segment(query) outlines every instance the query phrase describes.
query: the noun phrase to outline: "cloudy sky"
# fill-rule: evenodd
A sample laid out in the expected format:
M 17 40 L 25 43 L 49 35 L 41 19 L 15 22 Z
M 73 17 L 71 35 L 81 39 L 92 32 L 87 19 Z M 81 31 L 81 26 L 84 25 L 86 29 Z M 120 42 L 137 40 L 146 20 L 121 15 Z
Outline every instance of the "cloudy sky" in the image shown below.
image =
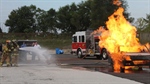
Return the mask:
M 74 2 L 77 4 L 85 0 L 0 0 L 0 27 L 4 30 L 2 31 L 7 31 L 7 30 L 4 26 L 4 22 L 5 22 L 7 18 L 8 20 L 8 16 L 12 10 L 18 9 L 18 7 L 25 6 L 23 5 L 30 6 L 31 4 L 35 5 L 40 8 L 47 11 L 48 10 L 51 8 L 53 8 L 57 10 L 61 7 Z M 146 14 L 150 14 L 150 0 L 127 0 L 129 8 L 128 7 L 128 12 L 132 14 L 130 15 L 136 19 L 142 17 L 144 17 L 145 19 Z

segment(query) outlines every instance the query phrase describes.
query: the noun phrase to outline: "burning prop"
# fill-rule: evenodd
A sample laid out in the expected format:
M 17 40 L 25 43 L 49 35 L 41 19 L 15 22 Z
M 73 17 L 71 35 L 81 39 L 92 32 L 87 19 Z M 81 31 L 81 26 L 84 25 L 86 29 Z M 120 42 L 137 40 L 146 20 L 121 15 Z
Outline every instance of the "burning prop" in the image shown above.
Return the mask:
M 111 58 L 112 58 L 114 66 L 114 70 L 116 71 L 120 70 L 120 67 L 124 67 L 123 66 L 121 62 L 123 61 L 123 59 L 131 60 L 129 56 L 126 54 L 123 53 L 126 52 L 140 52 L 144 50 L 148 52 L 149 50 L 149 44 L 143 45 L 140 44 L 139 40 L 136 36 L 136 28 L 129 23 L 125 18 L 123 14 L 124 10 L 120 5 L 121 5 L 121 2 L 118 0 L 114 0 L 114 2 L 113 3 L 118 6 L 120 7 L 109 17 L 108 16 L 108 21 L 106 23 L 107 30 L 102 27 L 101 27 L 95 31 L 93 32 L 96 33 L 96 32 L 99 33 L 101 32 L 101 36 L 99 36 L 100 42 L 99 40 L 99 45 L 101 48 L 105 47 L 109 53 Z

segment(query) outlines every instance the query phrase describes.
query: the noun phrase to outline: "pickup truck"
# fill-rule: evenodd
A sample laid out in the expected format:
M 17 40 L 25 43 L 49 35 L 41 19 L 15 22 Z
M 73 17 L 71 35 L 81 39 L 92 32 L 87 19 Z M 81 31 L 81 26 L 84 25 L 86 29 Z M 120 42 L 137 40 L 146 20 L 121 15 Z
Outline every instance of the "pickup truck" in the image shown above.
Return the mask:
M 33 43 L 37 42 L 37 40 L 17 40 L 17 44 L 19 45 L 19 61 L 21 62 L 25 62 L 27 59 L 27 54 L 29 54 L 33 55 L 33 52 L 31 52 L 24 50 L 20 50 L 21 47 L 24 42 L 26 45 L 26 47 L 33 47 Z M 34 59 L 34 58 L 33 57 L 33 59 Z

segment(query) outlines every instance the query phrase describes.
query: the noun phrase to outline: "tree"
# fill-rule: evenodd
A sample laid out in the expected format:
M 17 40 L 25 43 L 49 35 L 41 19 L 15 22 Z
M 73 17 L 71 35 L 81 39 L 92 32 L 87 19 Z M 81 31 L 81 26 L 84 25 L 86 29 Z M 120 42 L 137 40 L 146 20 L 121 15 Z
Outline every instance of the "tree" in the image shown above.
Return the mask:
M 57 33 L 56 20 L 56 12 L 52 7 L 51 9 L 47 11 L 47 14 L 45 20 L 46 25 L 48 28 L 47 27 L 48 31 L 48 32 L 53 33 L 57 34 L 55 33 Z
M 57 29 L 58 27 L 60 31 L 61 30 L 62 33 L 72 33 L 77 30 L 75 26 L 75 24 L 74 26 L 71 22 L 71 18 L 73 18 L 72 15 L 73 12 L 76 11 L 76 7 L 74 8 L 72 8 L 68 5 L 65 6 L 58 9 L 60 10 L 57 12 Z M 74 5 L 74 4 L 75 3 L 71 4 Z
M 36 25 L 35 21 L 36 23 L 35 16 L 36 10 L 36 6 L 32 5 L 30 6 L 24 6 L 20 8 L 17 9 L 19 10 L 13 10 L 8 17 L 10 18 L 6 20 L 5 25 L 9 27 L 9 32 L 14 33 L 12 32 L 26 33 L 35 32 L 36 30 L 35 31 L 36 27 Z
M 91 4 L 91 19 L 92 25 L 91 23 L 91 28 L 96 29 L 100 26 L 105 26 L 105 22 L 109 19 L 108 18 L 114 11 L 115 10 L 117 9 L 117 6 L 113 5 L 113 4 L 112 0 L 93 0 Z
M 146 27 L 147 23 L 144 19 L 145 18 L 138 18 L 136 22 L 135 21 L 135 25 L 138 31 L 139 32 L 143 31 Z
M 53 9 L 52 8 L 47 11 L 42 10 L 33 5 L 29 6 L 24 6 L 15 10 L 14 10 L 10 13 L 9 18 L 10 19 L 6 20 L 5 25 L 9 27 L 9 32 L 30 33 L 37 32 L 41 32 L 45 33 L 46 32 L 57 33 L 58 30 L 61 30 L 63 34 L 64 33 L 71 33 L 71 34 L 77 31 L 84 31 L 88 29 L 89 28 L 97 29 L 100 26 L 105 26 L 105 22 L 107 21 L 109 16 L 119 7 L 113 4 L 113 0 L 85 0 L 87 1 L 83 1 L 77 5 L 74 3 L 70 4 L 72 5 L 67 5 L 63 7 L 60 7 L 58 11 L 56 11 Z M 127 6 L 127 4 L 125 0 L 120 0 L 122 1 L 122 5 L 125 9 L 125 10 L 124 14 L 127 19 L 128 20 L 132 22 L 135 19 L 129 17 L 130 14 L 126 12 Z
M 91 24 L 91 20 L 90 17 L 91 11 L 90 2 L 91 1 L 87 2 L 88 1 L 84 2 L 83 1 L 76 6 L 77 8 L 78 9 L 74 12 L 72 12 L 72 17 L 74 18 L 71 18 L 71 23 L 75 26 L 77 30 L 75 31 L 84 31 L 88 29 Z M 74 5 L 70 6 L 73 7 L 73 6 Z
M 58 25 L 57 26 L 62 32 L 63 33 L 73 33 L 77 31 L 84 31 L 88 29 L 91 24 L 90 17 L 91 8 L 90 7 L 90 3 L 85 1 L 84 3 L 83 1 L 77 5 L 74 3 L 73 3 L 70 5 L 66 5 L 65 7 L 61 7 L 57 13 L 57 21 Z
M 36 28 L 36 32 L 40 33 L 41 32 L 45 33 L 48 29 L 48 26 L 47 28 L 45 21 L 46 23 L 45 18 L 46 20 L 46 14 L 47 12 L 38 8 L 37 10 L 36 19 L 36 24 L 37 24 Z
M 91 28 L 96 29 L 100 26 L 105 26 L 106 21 L 107 21 L 109 16 L 115 12 L 113 11 L 116 11 L 117 10 L 119 6 L 117 6 L 113 4 L 113 0 L 92 0 L 92 2 L 91 3 L 91 21 L 92 25 L 91 23 Z M 125 0 L 121 0 L 122 2 L 121 6 L 125 9 L 124 14 L 125 18 L 131 22 L 133 21 L 133 18 L 129 18 L 129 16 L 130 14 L 126 12 L 127 6 L 128 6 Z M 91 1 L 91 0 L 88 0 L 90 1 Z
M 145 32 L 150 32 L 150 14 L 147 14 L 145 19 L 144 19 L 146 23 L 146 28 L 142 31 Z
M 128 7 L 128 4 L 126 0 L 120 0 L 122 4 L 121 6 L 124 8 L 124 13 L 123 13 L 125 18 L 131 23 L 135 22 L 134 21 L 134 18 L 129 16 L 132 14 L 128 13 L 128 9 L 127 11 Z
M 59 28 L 62 32 L 63 33 L 73 33 L 77 31 L 84 31 L 88 29 L 89 28 L 96 29 L 100 26 L 105 26 L 106 21 L 107 21 L 109 16 L 115 12 L 113 11 L 116 11 L 118 7 L 119 6 L 117 6 L 113 4 L 113 0 L 85 0 L 87 1 L 82 1 L 82 2 L 76 5 L 75 3 L 70 4 L 72 5 L 67 5 L 63 7 L 60 8 L 57 13 L 57 28 Z M 127 4 L 125 0 L 120 0 L 122 1 L 122 5 L 121 6 L 125 8 L 124 14 L 126 19 L 131 22 L 135 19 L 131 17 L 129 19 L 130 14 L 128 13 L 126 9 L 127 9 Z

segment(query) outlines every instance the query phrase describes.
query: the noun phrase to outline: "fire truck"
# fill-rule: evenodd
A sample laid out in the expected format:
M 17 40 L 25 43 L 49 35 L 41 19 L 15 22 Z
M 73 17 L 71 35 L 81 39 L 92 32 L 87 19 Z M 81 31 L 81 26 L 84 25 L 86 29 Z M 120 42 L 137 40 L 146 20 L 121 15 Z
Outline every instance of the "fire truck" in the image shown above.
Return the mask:
M 87 29 L 89 30 L 83 31 L 74 32 L 76 33 L 72 35 L 72 47 L 71 54 L 73 54 L 77 55 L 78 58 L 84 58 L 88 56 L 95 56 L 99 59 L 103 59 L 104 60 L 108 59 L 108 54 L 106 49 L 105 48 L 101 48 L 99 47 L 99 43 L 100 39 L 99 38 L 99 34 L 92 34 L 93 30 Z

